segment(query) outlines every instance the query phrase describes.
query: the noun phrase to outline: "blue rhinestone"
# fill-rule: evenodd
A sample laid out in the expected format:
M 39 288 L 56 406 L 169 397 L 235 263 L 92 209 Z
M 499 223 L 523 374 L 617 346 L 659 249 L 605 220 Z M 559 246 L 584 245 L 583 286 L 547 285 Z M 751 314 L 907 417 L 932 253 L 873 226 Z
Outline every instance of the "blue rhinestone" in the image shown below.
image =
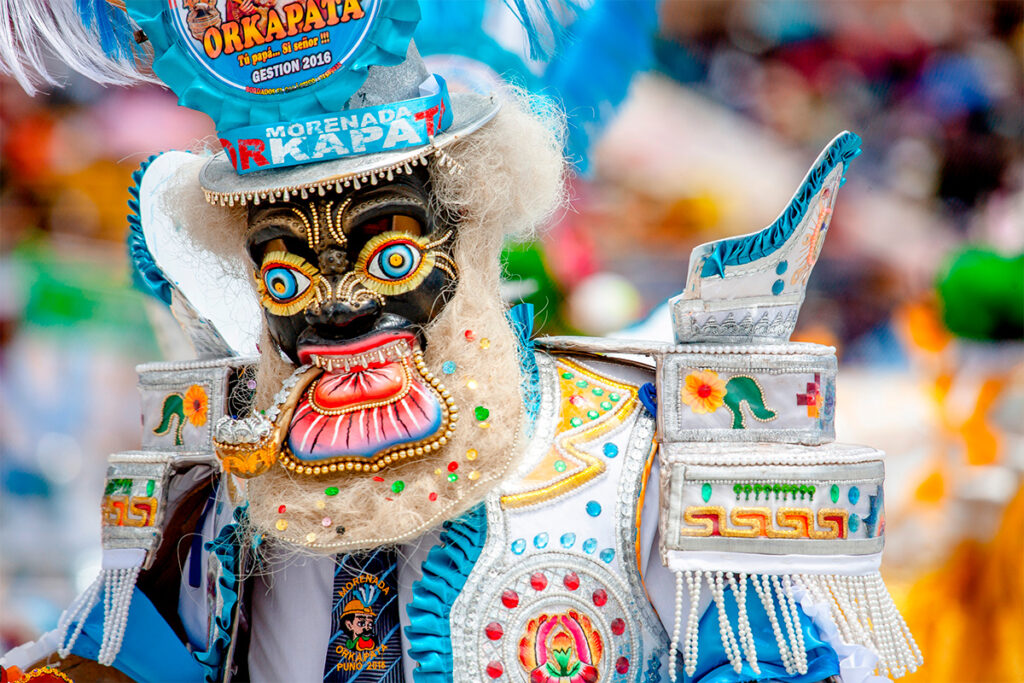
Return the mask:
M 519 555 L 523 553 L 526 547 L 526 543 L 525 539 L 520 538 L 515 540 L 511 545 L 511 549 L 514 554 Z
M 603 447 L 603 452 L 605 456 L 609 458 L 613 458 L 617 456 L 619 452 L 619 449 L 617 445 L 613 443 L 606 443 Z
M 600 559 L 606 563 L 611 563 L 615 555 L 615 551 L 611 548 L 607 548 L 602 550 L 599 555 Z
M 772 291 L 773 295 L 778 295 L 782 293 L 785 285 L 783 279 L 777 279 L 772 286 Z
M 788 267 L 788 263 L 786 260 L 782 260 L 777 264 L 776 271 L 776 275 L 781 275 L 785 273 Z
M 856 514 L 851 514 L 848 519 L 848 527 L 851 532 L 855 532 L 859 529 L 860 523 L 860 517 Z
M 588 538 L 583 542 L 582 547 L 585 553 L 589 554 L 593 554 L 597 547 L 597 540 L 594 538 Z
M 534 537 L 533 542 L 535 547 L 539 549 L 544 549 L 547 545 L 549 540 L 549 536 L 547 532 L 542 532 Z
M 860 492 L 857 486 L 852 486 L 848 492 L 848 498 L 851 504 L 855 505 L 858 503 L 860 496 Z
M 592 517 L 596 517 L 600 515 L 602 510 L 601 505 L 597 501 L 591 500 L 586 505 L 586 511 L 588 515 Z
M 450 361 L 445 361 L 442 365 L 442 372 L 447 375 L 453 374 L 456 370 L 457 366 L 454 361 L 448 360 Z
M 572 532 L 563 534 L 560 538 L 561 545 L 565 548 L 571 548 L 574 544 L 576 539 L 576 535 Z

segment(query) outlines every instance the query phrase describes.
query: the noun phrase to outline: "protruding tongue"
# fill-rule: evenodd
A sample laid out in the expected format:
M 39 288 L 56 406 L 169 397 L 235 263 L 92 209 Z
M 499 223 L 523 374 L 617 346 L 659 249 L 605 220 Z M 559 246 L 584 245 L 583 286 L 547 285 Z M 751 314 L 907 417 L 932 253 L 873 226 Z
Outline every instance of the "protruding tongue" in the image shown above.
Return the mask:
M 401 361 L 390 361 L 383 363 L 376 363 L 366 368 L 354 368 L 347 372 L 328 372 L 323 375 L 314 390 L 315 402 L 322 408 L 329 410 L 336 410 L 389 400 L 402 392 L 407 382 L 405 366 Z

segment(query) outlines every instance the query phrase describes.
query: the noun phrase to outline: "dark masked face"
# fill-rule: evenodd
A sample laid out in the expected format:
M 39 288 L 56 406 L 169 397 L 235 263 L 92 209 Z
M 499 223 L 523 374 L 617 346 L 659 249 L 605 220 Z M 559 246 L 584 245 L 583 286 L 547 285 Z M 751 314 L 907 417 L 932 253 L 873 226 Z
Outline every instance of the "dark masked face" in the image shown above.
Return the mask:
M 429 208 L 427 180 L 418 175 L 398 177 L 395 182 L 340 194 L 330 192 L 304 200 L 267 204 L 251 209 L 249 218 L 251 233 L 248 244 L 256 269 L 256 280 L 272 337 L 294 363 L 307 363 L 314 355 L 325 356 L 363 351 L 403 332 L 415 335 L 422 347 L 422 327 L 440 313 L 457 278 L 457 269 L 449 254 L 454 238 L 453 228 L 437 220 Z

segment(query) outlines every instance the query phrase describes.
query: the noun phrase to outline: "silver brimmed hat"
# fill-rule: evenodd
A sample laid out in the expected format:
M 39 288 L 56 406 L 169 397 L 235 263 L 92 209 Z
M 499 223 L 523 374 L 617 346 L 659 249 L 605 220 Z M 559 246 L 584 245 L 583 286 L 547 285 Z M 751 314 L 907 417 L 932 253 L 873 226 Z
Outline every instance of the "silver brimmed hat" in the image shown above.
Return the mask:
M 303 3 L 304 12 L 290 12 L 288 2 L 268 7 L 258 1 L 244 10 L 223 0 L 213 1 L 200 17 L 185 3 L 158 3 L 128 0 L 127 11 L 144 31 L 154 49 L 153 71 L 177 94 L 181 105 L 207 113 L 214 121 L 223 150 L 207 162 L 199 177 L 208 202 L 223 205 L 270 202 L 387 180 L 433 158 L 443 165 L 452 165 L 443 148 L 478 129 L 495 115 L 499 106 L 496 97 L 470 93 L 450 95 L 442 77 L 429 73 L 410 38 L 421 14 L 416 0 L 362 0 L 344 5 Z

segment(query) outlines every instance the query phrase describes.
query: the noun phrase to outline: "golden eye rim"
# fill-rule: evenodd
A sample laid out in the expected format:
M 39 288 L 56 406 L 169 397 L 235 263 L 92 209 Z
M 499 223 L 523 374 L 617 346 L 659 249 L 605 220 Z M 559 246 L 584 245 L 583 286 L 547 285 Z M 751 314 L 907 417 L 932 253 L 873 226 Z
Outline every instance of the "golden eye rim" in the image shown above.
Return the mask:
M 256 285 L 263 305 L 268 311 L 276 315 L 285 316 L 292 315 L 304 309 L 314 297 L 317 284 L 321 276 L 318 269 L 300 256 L 288 252 L 276 250 L 267 252 L 264 256 L 259 269 L 255 274 Z M 306 286 L 289 299 L 280 299 L 270 292 L 265 281 L 266 273 L 276 267 L 283 267 L 297 272 L 308 280 Z
M 355 270 L 366 286 L 384 295 L 393 295 L 407 292 L 418 287 L 433 270 L 435 262 L 434 254 L 428 249 L 429 240 L 422 236 L 413 235 L 407 232 L 392 230 L 376 235 L 368 240 L 361 250 L 355 265 Z M 370 267 L 376 255 L 391 244 L 407 244 L 419 253 L 419 261 L 414 269 L 400 279 L 382 279 L 370 272 Z

